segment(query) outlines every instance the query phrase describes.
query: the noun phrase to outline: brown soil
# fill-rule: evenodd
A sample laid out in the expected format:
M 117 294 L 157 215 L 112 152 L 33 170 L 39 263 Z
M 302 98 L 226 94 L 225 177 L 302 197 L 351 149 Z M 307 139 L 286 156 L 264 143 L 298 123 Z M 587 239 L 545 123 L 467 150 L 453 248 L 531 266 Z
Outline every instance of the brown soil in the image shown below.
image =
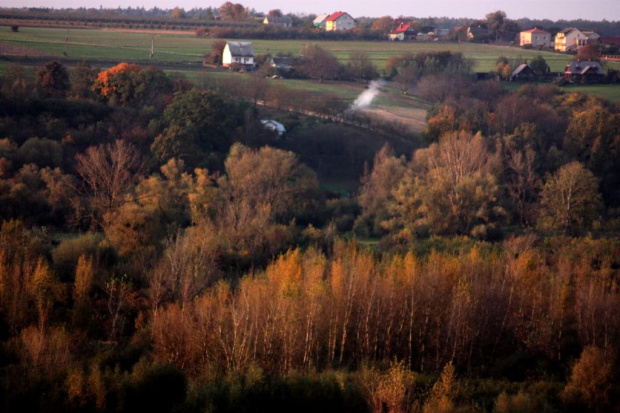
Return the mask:
M 388 122 L 396 122 L 404 125 L 410 128 L 413 132 L 420 133 L 426 128 L 427 124 L 425 119 L 428 110 L 420 108 L 411 108 L 379 107 L 380 108 L 367 109 L 363 111 L 370 116 L 377 116 Z
M 187 35 L 191 35 L 195 33 L 193 31 L 185 30 L 168 30 L 134 29 L 122 29 L 106 28 L 101 31 L 117 32 L 126 33 L 134 33 L 157 34 L 170 34 Z
M 45 52 L 38 50 L 20 46 L 0 42 L 0 56 L 21 56 L 40 57 L 44 57 L 48 56 L 52 57 L 56 55 Z

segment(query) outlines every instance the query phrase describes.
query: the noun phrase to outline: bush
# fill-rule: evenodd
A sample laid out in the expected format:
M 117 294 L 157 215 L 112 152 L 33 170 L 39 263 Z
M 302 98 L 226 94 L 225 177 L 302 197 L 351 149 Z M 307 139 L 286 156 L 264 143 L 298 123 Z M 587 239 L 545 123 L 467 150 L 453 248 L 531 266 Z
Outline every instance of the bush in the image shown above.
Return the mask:
M 98 258 L 101 253 L 100 245 L 103 240 L 103 235 L 96 233 L 87 233 L 73 238 L 62 241 L 52 252 L 52 260 L 60 276 L 65 279 L 70 278 L 74 273 L 75 268 L 81 255 Z

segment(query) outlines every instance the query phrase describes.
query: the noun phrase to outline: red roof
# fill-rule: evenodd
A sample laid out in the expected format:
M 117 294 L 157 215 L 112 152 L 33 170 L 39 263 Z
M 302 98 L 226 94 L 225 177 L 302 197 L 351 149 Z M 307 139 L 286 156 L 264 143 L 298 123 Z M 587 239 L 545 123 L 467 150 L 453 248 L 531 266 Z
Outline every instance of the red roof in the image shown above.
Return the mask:
M 325 21 L 334 21 L 338 19 L 344 15 L 348 13 L 339 11 L 334 13 L 325 19 Z
M 391 34 L 405 33 L 406 32 L 411 29 L 411 25 L 409 24 L 400 23 L 398 27 L 391 32 Z
M 524 31 L 524 33 L 543 33 L 550 34 L 550 33 L 544 30 L 539 29 L 536 27 L 533 29 L 529 29 L 531 30 Z

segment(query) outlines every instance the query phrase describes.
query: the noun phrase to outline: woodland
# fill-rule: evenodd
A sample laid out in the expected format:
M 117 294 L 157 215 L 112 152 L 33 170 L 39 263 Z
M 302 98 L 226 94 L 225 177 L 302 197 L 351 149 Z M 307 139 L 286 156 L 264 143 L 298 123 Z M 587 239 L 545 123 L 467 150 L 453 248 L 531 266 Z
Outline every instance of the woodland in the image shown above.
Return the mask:
M 154 412 L 287 411 L 457 412 L 620 411 L 620 241 L 620 106 L 590 95 L 568 92 L 554 84 L 526 85 L 508 92 L 499 81 L 476 81 L 460 55 L 430 55 L 389 59 L 390 76 L 431 103 L 425 132 L 414 135 L 394 126 L 339 115 L 343 104 L 319 102 L 288 88 L 266 87 L 264 76 L 245 74 L 249 81 L 199 85 L 157 69 L 124 63 L 101 71 L 84 62 L 70 71 L 56 60 L 31 71 L 18 65 L 9 65 L 0 81 L 0 401 L 1 411 Z M 264 129 L 259 120 L 270 115 L 283 121 L 288 132 L 281 139 Z M 351 192 L 337 189 L 342 180 L 354 181 Z M 307 71 L 319 78 L 320 65 Z

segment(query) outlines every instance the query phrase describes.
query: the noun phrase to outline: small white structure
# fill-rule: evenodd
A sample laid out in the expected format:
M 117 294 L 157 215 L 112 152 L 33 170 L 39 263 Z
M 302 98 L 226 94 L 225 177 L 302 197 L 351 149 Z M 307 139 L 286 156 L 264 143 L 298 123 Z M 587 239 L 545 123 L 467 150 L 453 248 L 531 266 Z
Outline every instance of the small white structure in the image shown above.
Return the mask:
M 320 28 L 324 28 L 326 18 L 330 16 L 331 15 L 327 13 L 323 13 L 315 18 L 313 22 L 313 25 L 316 27 Z
M 251 42 L 228 41 L 223 52 L 222 63 L 224 67 L 230 67 L 234 65 L 239 65 L 247 68 L 255 66 L 255 57 Z
M 265 119 L 267 120 L 261 120 L 262 125 L 268 130 L 273 131 L 275 131 L 278 135 L 280 138 L 286 131 L 284 125 L 274 120 L 270 119 Z

